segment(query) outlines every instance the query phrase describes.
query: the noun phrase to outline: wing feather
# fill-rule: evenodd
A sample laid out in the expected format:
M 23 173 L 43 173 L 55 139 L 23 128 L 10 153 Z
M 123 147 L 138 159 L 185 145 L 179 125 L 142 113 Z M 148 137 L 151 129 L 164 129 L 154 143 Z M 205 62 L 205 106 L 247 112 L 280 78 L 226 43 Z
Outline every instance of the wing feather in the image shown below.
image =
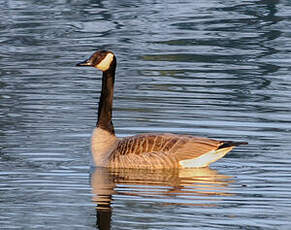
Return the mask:
M 127 137 L 120 139 L 116 148 L 111 154 L 110 161 L 111 166 L 134 168 L 140 167 L 141 168 L 170 168 L 179 166 L 179 161 L 196 158 L 210 151 L 218 149 L 222 142 L 206 138 L 197 137 L 186 135 L 164 134 L 143 134 L 130 137 Z

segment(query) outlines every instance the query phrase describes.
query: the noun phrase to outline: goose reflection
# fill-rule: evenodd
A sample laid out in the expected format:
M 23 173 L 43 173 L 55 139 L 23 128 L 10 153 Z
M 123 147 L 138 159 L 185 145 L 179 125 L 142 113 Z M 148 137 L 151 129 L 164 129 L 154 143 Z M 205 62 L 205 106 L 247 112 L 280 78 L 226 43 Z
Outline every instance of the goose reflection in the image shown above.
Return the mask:
M 216 206 L 214 202 L 217 201 L 217 196 L 223 197 L 232 195 L 228 188 L 228 184 L 234 181 L 232 177 L 221 174 L 217 171 L 209 168 L 189 169 L 155 170 L 125 169 L 96 168 L 91 175 L 91 182 L 93 197 L 93 202 L 97 204 L 97 227 L 100 229 L 110 229 L 112 210 L 111 204 L 114 202 L 113 195 L 117 195 L 127 196 L 133 198 L 143 198 L 144 200 L 159 199 L 162 204 L 167 205 L 181 205 L 204 206 Z

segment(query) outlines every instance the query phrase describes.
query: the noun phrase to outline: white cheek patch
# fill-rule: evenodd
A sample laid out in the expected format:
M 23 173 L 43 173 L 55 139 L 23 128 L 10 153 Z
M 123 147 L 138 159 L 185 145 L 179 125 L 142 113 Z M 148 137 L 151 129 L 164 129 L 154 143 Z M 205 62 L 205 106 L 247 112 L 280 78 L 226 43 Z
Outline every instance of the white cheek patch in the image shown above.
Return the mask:
M 114 55 L 112 53 L 108 53 L 104 59 L 97 65 L 96 64 L 96 68 L 100 69 L 100 70 L 104 71 L 108 70 L 113 59 Z

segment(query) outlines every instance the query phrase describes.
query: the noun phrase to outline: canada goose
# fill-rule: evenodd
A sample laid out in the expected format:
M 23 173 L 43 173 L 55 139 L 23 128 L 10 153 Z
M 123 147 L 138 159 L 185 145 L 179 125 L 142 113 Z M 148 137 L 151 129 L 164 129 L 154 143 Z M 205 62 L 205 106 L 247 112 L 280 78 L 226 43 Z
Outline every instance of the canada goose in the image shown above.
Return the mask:
M 114 128 L 112 122 L 112 107 L 115 72 L 117 63 L 116 58 L 113 52 L 104 50 L 97 51 L 88 59 L 76 65 L 79 66 L 91 66 L 103 71 L 102 84 L 102 89 L 99 103 L 98 114 L 98 120 L 91 139 L 91 149 L 94 161 L 96 166 L 104 167 L 121 168 L 179 168 L 206 167 L 211 163 L 221 158 L 236 146 L 248 143 L 244 142 L 220 141 L 206 138 L 187 135 L 181 135 L 166 133 L 156 133 L 142 134 L 123 138 L 119 138 L 115 136 Z

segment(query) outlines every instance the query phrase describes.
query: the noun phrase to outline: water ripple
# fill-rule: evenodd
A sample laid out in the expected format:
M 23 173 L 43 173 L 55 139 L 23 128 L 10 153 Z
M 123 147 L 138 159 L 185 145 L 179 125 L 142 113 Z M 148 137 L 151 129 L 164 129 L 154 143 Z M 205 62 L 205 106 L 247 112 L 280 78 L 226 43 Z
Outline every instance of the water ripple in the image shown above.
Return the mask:
M 171 0 L 167 2 L 141 1 L 80 2 L 74 1 L 1 1 L 0 19 L 0 170 L 1 209 L 0 226 L 6 229 L 19 228 L 96 229 L 96 225 L 114 229 L 218 229 L 288 229 L 290 225 L 288 214 L 291 210 L 290 197 L 290 115 L 290 31 L 289 26 L 291 7 L 289 1 L 187 1 L 179 2 Z M 96 121 L 96 110 L 101 84 L 101 73 L 93 69 L 80 69 L 75 67 L 76 63 L 88 57 L 96 48 L 106 48 L 114 51 L 118 59 L 114 108 L 114 125 L 119 136 L 148 132 L 166 132 L 185 133 L 223 139 L 244 140 L 250 142 L 248 146 L 236 149 L 230 154 L 213 165 L 213 169 L 194 171 L 191 175 L 175 172 L 162 173 L 146 172 L 94 171 L 89 180 L 90 148 L 89 138 Z

